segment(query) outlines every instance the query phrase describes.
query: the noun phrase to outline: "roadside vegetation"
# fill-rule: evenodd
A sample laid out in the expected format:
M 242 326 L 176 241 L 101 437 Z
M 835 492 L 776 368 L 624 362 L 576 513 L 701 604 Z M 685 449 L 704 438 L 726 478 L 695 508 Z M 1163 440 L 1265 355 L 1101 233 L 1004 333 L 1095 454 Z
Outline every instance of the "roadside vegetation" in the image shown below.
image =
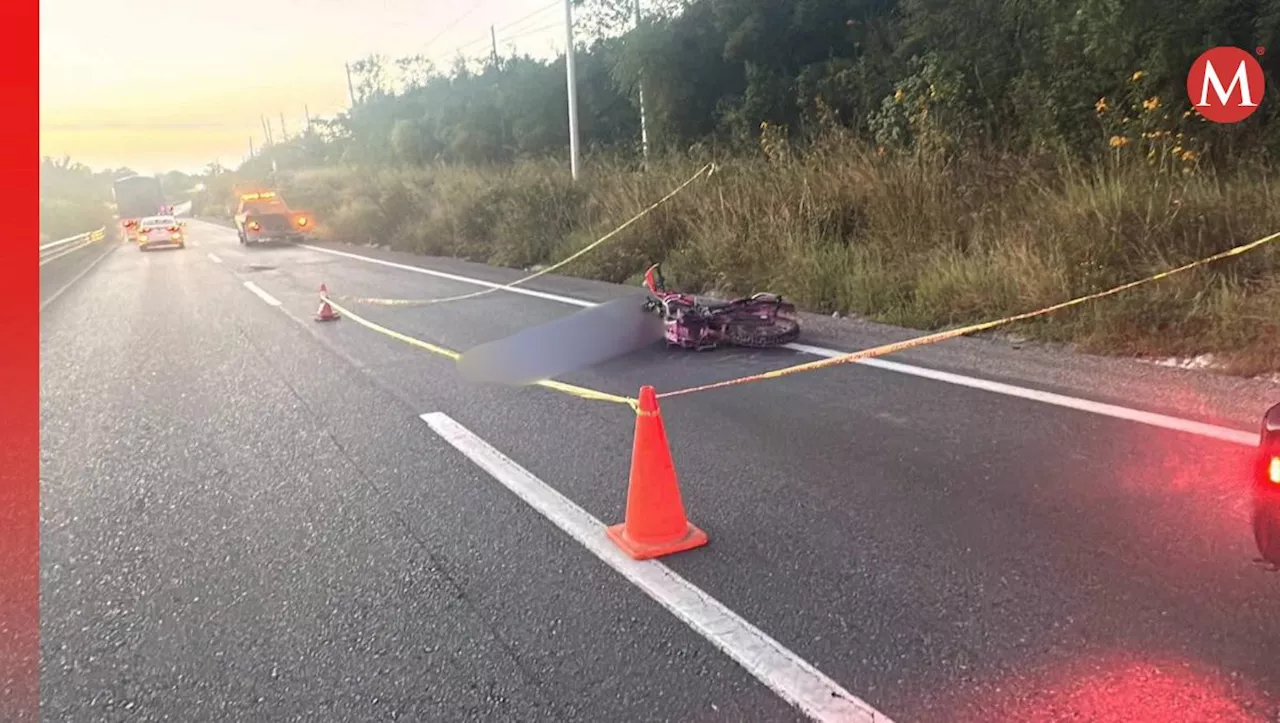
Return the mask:
M 40 243 L 44 243 L 69 237 L 105 226 L 111 218 L 111 211 L 108 205 L 111 200 L 110 171 L 96 173 L 86 166 L 66 158 L 43 157 L 40 166 Z
M 134 171 L 128 168 L 94 170 L 67 157 L 56 158 L 45 156 L 40 160 L 40 244 L 73 236 L 110 225 L 115 211 L 112 187 L 113 179 L 133 175 Z M 189 190 L 197 181 L 190 175 L 175 171 L 161 175 L 161 183 L 167 194 L 169 202 L 174 204 L 189 200 Z
M 935 329 L 1036 308 L 1140 277 L 1280 231 L 1280 195 L 1274 175 L 1279 148 L 1280 0 L 1143 0 L 1127 3 L 1049 0 L 1012 4 L 990 0 L 647 0 L 640 28 L 632 28 L 629 0 L 588 0 L 578 9 L 584 28 L 576 57 L 584 158 L 579 182 L 569 179 L 563 58 L 549 64 L 514 54 L 458 63 L 443 72 L 421 58 L 368 58 L 355 65 L 356 102 L 349 111 L 266 148 L 235 171 L 209 174 L 196 213 L 228 215 L 233 183 L 271 183 L 323 218 L 333 239 L 525 268 L 556 261 L 609 230 L 713 160 L 719 168 L 615 240 L 574 263 L 568 273 L 631 282 L 652 261 L 664 261 L 670 281 L 693 290 L 732 294 L 768 289 L 792 296 L 808 311 L 850 313 L 919 329 Z M 1280 243 L 1241 257 L 1011 330 L 1038 338 L 1074 342 L 1086 351 L 1143 356 L 1216 355 L 1236 374 L 1280 371 Z M 1214 45 L 1276 48 L 1259 56 L 1268 78 L 1268 97 L 1251 119 L 1231 127 L 1206 123 L 1189 108 L 1185 76 L 1196 55 Z M 643 84 L 651 153 L 642 160 L 637 90 Z

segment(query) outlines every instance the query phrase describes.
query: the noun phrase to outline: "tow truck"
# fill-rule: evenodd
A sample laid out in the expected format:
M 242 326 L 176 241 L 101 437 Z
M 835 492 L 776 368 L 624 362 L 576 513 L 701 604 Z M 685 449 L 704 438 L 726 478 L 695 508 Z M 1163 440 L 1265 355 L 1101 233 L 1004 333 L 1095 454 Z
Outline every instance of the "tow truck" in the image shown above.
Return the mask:
M 296 243 L 310 239 L 314 224 L 310 214 L 290 209 L 283 199 L 275 191 L 265 190 L 240 194 L 238 207 L 234 219 L 240 244 L 263 244 L 275 242 Z

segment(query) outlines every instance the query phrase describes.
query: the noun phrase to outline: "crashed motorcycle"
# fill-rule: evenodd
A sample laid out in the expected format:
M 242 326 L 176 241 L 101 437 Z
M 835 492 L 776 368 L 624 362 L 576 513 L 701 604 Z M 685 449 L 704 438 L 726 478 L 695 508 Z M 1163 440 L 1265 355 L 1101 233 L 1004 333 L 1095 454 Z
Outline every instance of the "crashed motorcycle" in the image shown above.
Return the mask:
M 697 350 L 708 350 L 724 344 L 752 348 L 769 348 L 791 343 L 799 337 L 800 329 L 796 308 L 777 294 L 763 293 L 728 301 L 702 300 L 690 294 L 667 291 L 659 264 L 654 264 L 645 272 L 643 284 L 648 293 L 644 309 L 657 314 L 663 319 L 665 339 L 668 345 Z

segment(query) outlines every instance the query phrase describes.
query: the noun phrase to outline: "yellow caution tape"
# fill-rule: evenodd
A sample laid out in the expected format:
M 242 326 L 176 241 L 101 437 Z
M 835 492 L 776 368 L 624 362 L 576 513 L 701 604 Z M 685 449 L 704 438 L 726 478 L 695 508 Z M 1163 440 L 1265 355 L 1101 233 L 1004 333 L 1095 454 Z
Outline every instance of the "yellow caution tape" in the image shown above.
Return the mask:
M 449 297 L 433 299 L 399 299 L 348 297 L 342 298 L 362 303 L 389 306 L 422 306 L 471 299 L 498 291 L 507 290 L 554 271 L 570 263 L 615 237 L 624 230 L 675 196 L 705 173 L 709 177 L 715 173 L 715 163 L 708 163 L 696 173 L 663 197 L 638 213 L 616 228 L 563 260 L 509 284 L 487 288 L 475 292 Z
M 361 325 L 390 337 L 455 361 L 462 356 L 459 352 L 412 337 L 385 327 L 363 318 L 326 297 L 322 296 L 322 300 L 327 302 L 342 315 Z M 608 402 L 626 405 L 638 412 L 638 399 L 616 395 L 551 380 L 541 380 L 534 384 L 587 400 Z
M 1045 315 L 1069 307 L 1119 293 L 1137 286 L 1155 281 L 1229 257 L 1242 254 L 1280 238 L 1280 232 L 1258 240 L 1136 281 L 1032 311 L 959 328 L 935 333 L 839 356 L 771 371 L 764 373 L 657 394 L 659 399 L 672 397 L 736 385 L 766 380 L 886 355 L 951 339 L 1005 325 L 1017 321 Z

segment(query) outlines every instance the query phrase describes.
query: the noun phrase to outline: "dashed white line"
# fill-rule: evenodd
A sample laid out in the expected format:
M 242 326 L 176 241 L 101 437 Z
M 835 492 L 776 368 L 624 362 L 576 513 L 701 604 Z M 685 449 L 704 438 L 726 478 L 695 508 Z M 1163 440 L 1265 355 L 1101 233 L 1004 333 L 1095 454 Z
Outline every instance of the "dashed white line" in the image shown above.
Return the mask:
M 608 540 L 601 522 L 444 413 L 435 412 L 420 416 L 438 435 L 599 558 L 746 669 L 751 674 L 792 705 L 816 721 L 847 721 L 891 723 L 889 718 L 849 692 L 807 662 L 657 560 L 634 561 Z
M 215 263 L 219 264 L 223 263 L 220 257 L 211 252 L 208 252 L 207 255 L 210 260 Z
M 1196 435 L 1251 447 L 1257 447 L 1259 437 L 1256 433 L 1110 404 L 947 372 L 876 358 L 855 362 L 865 366 L 1043 403 L 1084 412 Z M 383 266 L 489 288 L 500 288 L 506 285 L 473 278 L 306 244 L 299 245 L 310 250 Z M 503 289 L 509 292 L 581 307 L 597 306 L 597 302 L 516 287 Z M 795 351 L 827 358 L 841 356 L 849 352 L 809 345 L 793 343 L 785 346 Z
M 251 281 L 243 281 L 244 286 L 268 304 L 272 306 L 278 307 L 282 305 L 280 301 L 271 295 Z

